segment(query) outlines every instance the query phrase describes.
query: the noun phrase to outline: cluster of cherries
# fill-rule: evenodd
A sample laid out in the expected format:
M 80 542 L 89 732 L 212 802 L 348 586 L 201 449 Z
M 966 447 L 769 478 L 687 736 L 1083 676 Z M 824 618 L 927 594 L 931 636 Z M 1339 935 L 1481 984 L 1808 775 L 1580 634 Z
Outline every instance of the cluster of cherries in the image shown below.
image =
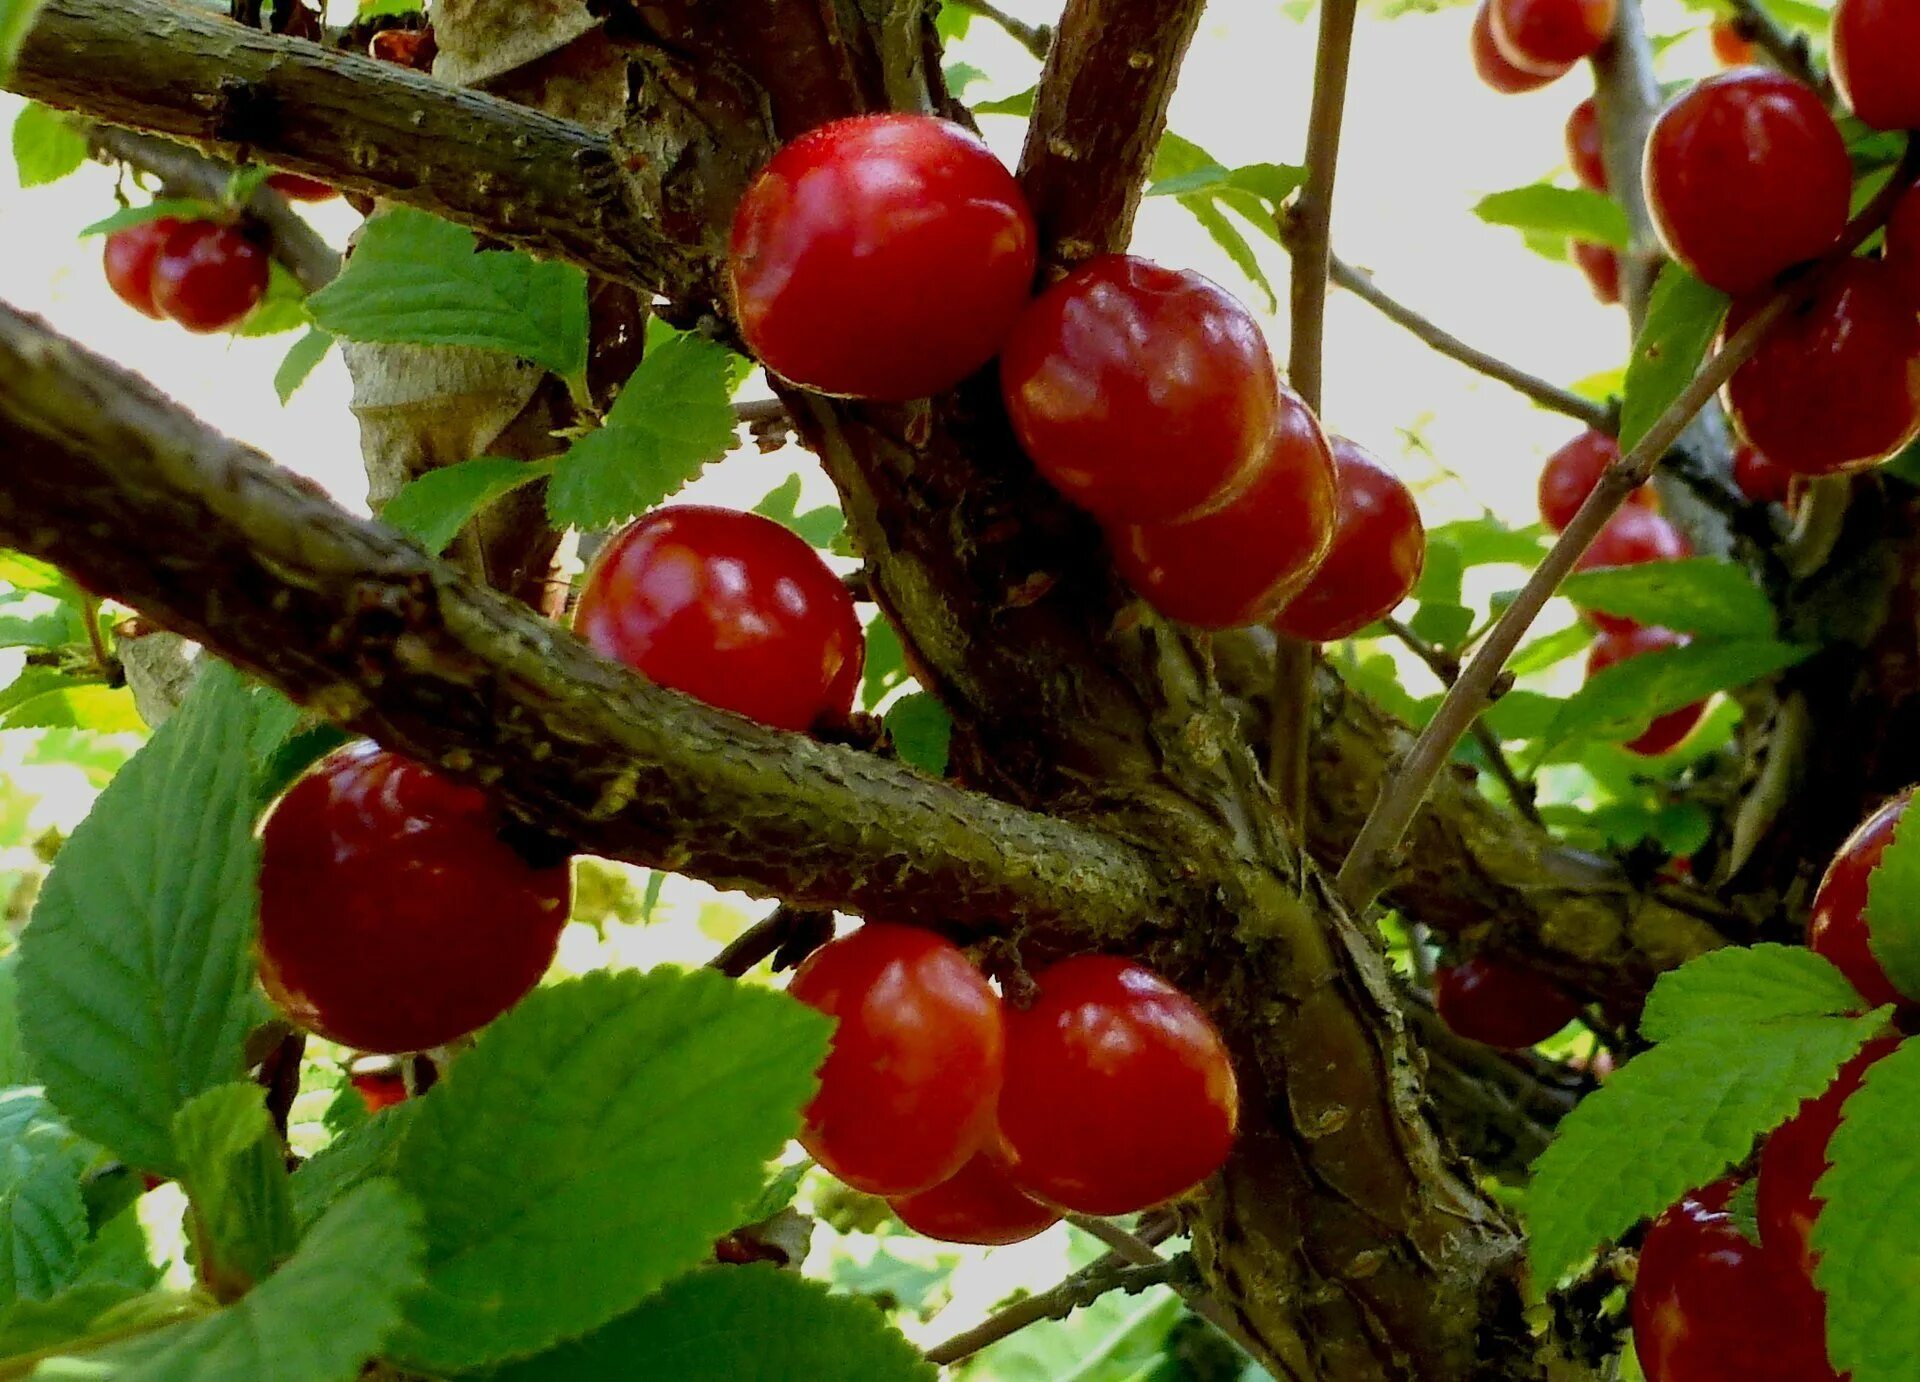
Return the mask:
M 907 401 L 951 390 L 998 357 L 1001 392 L 1017 438 L 1044 478 L 1103 524 L 1120 571 L 1141 596 L 1171 618 L 1212 630 L 1265 622 L 1296 638 L 1344 638 L 1392 609 L 1411 590 L 1424 558 L 1425 536 L 1411 495 L 1391 473 L 1353 444 L 1328 437 L 1304 401 L 1280 380 L 1259 328 L 1243 306 L 1204 277 L 1119 253 L 1090 259 L 1034 298 L 1037 234 L 1016 182 L 976 135 L 940 118 L 895 114 L 851 118 L 819 127 L 784 146 L 748 186 L 733 223 L 728 274 L 739 327 L 752 352 L 776 375 L 815 392 L 880 401 Z
M 1636 1350 L 1649 1382 L 1710 1382 L 1731 1376 L 1758 1382 L 1837 1382 L 1825 1346 L 1825 1302 L 1813 1279 L 1812 1233 L 1823 1203 L 1815 1188 L 1829 1167 L 1828 1150 L 1847 1101 L 1860 1087 L 1870 1066 L 1897 1048 L 1901 1037 L 1891 1031 L 1868 1042 L 1838 1073 L 1832 1084 L 1768 1137 L 1760 1155 L 1754 1187 L 1758 1240 L 1749 1237 L 1728 1206 L 1744 1177 L 1733 1175 L 1686 1197 L 1652 1224 L 1641 1252 L 1632 1303 Z M 1838 850 L 1815 895 L 1808 944 L 1842 971 L 1869 1005 L 1920 1006 L 1891 982 L 1872 952 L 1866 909 L 1869 882 L 1912 796 L 1911 788 L 1870 816 Z
M 171 320 L 195 333 L 211 333 L 236 327 L 264 298 L 269 280 L 269 255 L 259 239 L 242 226 L 219 220 L 189 220 L 162 216 L 115 231 L 106 238 L 104 269 L 108 284 L 120 299 L 149 318 Z
M 872 922 L 814 952 L 796 971 L 789 992 L 837 1021 L 817 1096 L 806 1110 L 801 1142 L 822 1166 L 856 1189 L 887 1197 L 902 1220 L 925 1235 L 955 1242 L 1002 1245 L 1038 1234 L 1069 1211 L 1106 1216 L 1142 1210 L 1175 1198 L 1218 1170 L 1232 1149 L 1239 1110 L 1235 1078 L 1221 1035 L 1194 1001 L 1143 964 L 1107 955 L 1082 955 L 1057 962 L 1033 977 L 1033 998 L 1024 1005 L 1003 1004 L 983 974 L 951 942 L 925 930 Z

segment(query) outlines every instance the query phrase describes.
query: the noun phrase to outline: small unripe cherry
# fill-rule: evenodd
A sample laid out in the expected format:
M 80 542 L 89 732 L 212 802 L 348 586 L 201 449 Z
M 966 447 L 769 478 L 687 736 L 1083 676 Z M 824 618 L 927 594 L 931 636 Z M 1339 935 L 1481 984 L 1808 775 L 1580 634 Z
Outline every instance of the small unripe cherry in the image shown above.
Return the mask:
M 1598 483 L 1603 473 L 1621 454 L 1615 438 L 1596 429 L 1588 429 L 1575 437 L 1549 456 L 1543 466 L 1538 483 L 1538 506 L 1543 522 L 1550 531 L 1558 533 L 1566 527 Z M 1627 501 L 1628 505 L 1651 509 L 1656 503 L 1650 488 L 1642 486 L 1633 491 Z
M 153 273 L 154 263 L 164 243 L 183 223 L 176 218 L 163 216 L 115 231 L 107 236 L 103 256 L 104 271 L 110 288 L 123 302 L 150 318 L 162 320 L 163 314 L 153 301 Z
M 1551 1037 L 1577 1016 L 1581 1005 L 1551 980 L 1509 960 L 1477 954 L 1435 972 L 1435 1005 L 1440 1016 L 1457 1035 L 1502 1049 L 1525 1049 Z
M 1337 491 L 1333 536 L 1327 555 L 1300 591 L 1285 602 L 1271 620 L 1275 630 L 1305 641 L 1331 641 L 1348 637 L 1391 612 L 1410 594 L 1425 564 L 1426 535 L 1414 498 L 1397 476 L 1357 444 L 1338 436 L 1331 438 Z
M 329 183 L 288 172 L 277 172 L 267 176 L 266 185 L 290 200 L 302 202 L 321 202 L 333 199 L 339 195 L 338 190 Z
M 1854 114 L 1866 124 L 1880 130 L 1909 130 L 1920 126 L 1920 9 L 1909 0 L 1838 0 L 1832 15 L 1831 66 L 1835 84 Z
M 1682 559 L 1693 554 L 1690 542 L 1662 515 L 1649 507 L 1629 503 L 1614 513 L 1576 564 L 1576 570 L 1595 570 Z M 1635 627 L 1633 621 L 1595 610 L 1587 610 L 1584 616 L 1600 630 L 1623 633 Z
M 1265 338 L 1247 309 L 1216 284 L 1190 271 L 1165 268 L 1134 256 L 1114 254 L 1088 261 L 1042 294 L 1019 319 L 1001 354 L 1001 382 L 1008 413 L 1021 444 L 1043 476 L 1069 499 L 1108 521 L 1164 524 L 1220 508 L 1250 481 L 1269 448 L 1280 409 L 1278 380 Z
M 1911 787 L 1885 803 L 1858 826 L 1837 851 L 1819 885 L 1813 901 L 1808 933 L 1809 948 L 1834 964 L 1854 986 L 1869 1007 L 1908 1002 L 1908 997 L 1895 988 L 1872 949 L 1867 913 L 1869 882 L 1913 795 Z M 1920 919 L 1902 918 L 1903 924 L 1920 924 Z
M 1755 45 L 1741 34 L 1733 22 L 1726 20 L 1717 20 L 1711 25 L 1710 42 L 1715 57 L 1722 67 L 1729 68 L 1744 66 L 1755 62 L 1758 53 Z
M 1109 531 L 1116 565 L 1129 584 L 1156 609 L 1171 618 L 1210 630 L 1242 627 L 1266 620 L 1305 584 L 1328 553 L 1333 538 L 1336 507 L 1335 467 L 1328 440 L 1310 409 L 1290 388 L 1281 387 L 1279 421 L 1259 472 L 1235 498 L 1217 511 L 1180 522 L 1116 526 Z
M 1844 142 L 1817 94 L 1803 83 L 1774 71 L 1744 68 L 1706 78 L 1676 99 L 1656 119 L 1645 152 L 1644 181 L 1655 225 L 1672 256 L 1702 280 L 1731 294 L 1760 289 L 1788 268 L 1826 253 L 1837 242 L 1846 223 L 1853 174 Z
M 1535 72 L 1516 66 L 1501 53 L 1494 36 L 1490 11 L 1492 0 L 1481 0 L 1473 21 L 1470 39 L 1470 55 L 1477 74 L 1488 87 L 1503 94 L 1519 94 L 1540 89 L 1550 84 L 1571 69 L 1571 62 L 1551 71 Z
M 1603 305 L 1617 305 L 1621 300 L 1620 262 L 1618 255 L 1611 247 L 1574 239 L 1570 244 L 1571 256 L 1588 280 L 1595 299 Z
M 926 1237 L 954 1243 L 999 1246 L 1030 1239 L 1061 1220 L 1061 1212 L 1023 1193 L 985 1151 L 974 1156 L 957 1174 L 924 1192 L 891 1200 L 891 1207 L 904 1224 Z
M 153 262 L 152 295 L 154 305 L 166 317 L 193 332 L 203 334 L 227 330 L 239 324 L 265 296 L 269 279 L 269 258 L 263 246 L 236 227 L 219 222 L 203 221 L 179 225 L 161 246 Z
M 1589 648 L 1586 672 L 1589 678 L 1617 663 L 1636 656 L 1684 646 L 1691 640 L 1666 628 L 1636 626 L 1624 631 L 1602 631 Z M 1624 745 L 1629 751 L 1645 756 L 1655 756 L 1669 752 L 1683 742 L 1704 715 L 1706 702 L 1695 702 L 1657 717 L 1639 736 Z
M 1612 30 L 1617 8 L 1616 0 L 1491 0 L 1492 35 L 1502 55 L 1517 68 L 1538 73 L 1553 73 L 1594 53 Z
M 1603 192 L 1608 190 L 1608 180 L 1604 157 L 1604 142 L 1594 98 L 1588 97 L 1579 103 L 1570 114 L 1565 129 L 1565 139 L 1569 164 L 1577 180 L 1585 187 Z
M 1732 471 L 1735 484 L 1749 501 L 1756 503 L 1786 504 L 1790 500 L 1794 475 L 1790 470 L 1773 462 L 1762 451 L 1750 444 L 1742 444 L 1735 452 Z

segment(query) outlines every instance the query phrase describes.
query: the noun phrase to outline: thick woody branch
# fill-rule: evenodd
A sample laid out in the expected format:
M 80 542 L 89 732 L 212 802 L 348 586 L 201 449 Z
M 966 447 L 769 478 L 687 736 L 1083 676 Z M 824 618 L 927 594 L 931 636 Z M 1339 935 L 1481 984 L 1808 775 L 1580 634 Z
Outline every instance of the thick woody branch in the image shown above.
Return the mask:
M 0 314 L 0 541 L 34 553 L 243 666 L 334 721 L 494 790 L 516 815 L 588 852 L 688 873 L 789 901 L 936 922 L 955 917 L 1097 926 L 1135 917 L 1163 891 L 1140 854 L 1092 831 L 972 795 L 872 755 L 762 728 L 646 683 L 524 607 L 470 582 L 389 530 L 351 516 L 256 452 L 213 433 L 132 376 L 7 308 Z

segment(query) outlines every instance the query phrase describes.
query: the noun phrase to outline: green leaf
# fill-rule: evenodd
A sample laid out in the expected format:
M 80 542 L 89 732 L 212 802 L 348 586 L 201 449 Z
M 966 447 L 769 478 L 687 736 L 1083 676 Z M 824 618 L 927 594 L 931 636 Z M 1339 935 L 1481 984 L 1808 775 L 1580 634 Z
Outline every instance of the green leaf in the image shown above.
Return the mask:
M 1646 318 L 1633 348 L 1626 375 L 1619 440 L 1622 451 L 1632 449 L 1695 377 L 1718 331 L 1728 303 L 1726 295 L 1689 274 L 1677 264 L 1669 263 L 1661 272 L 1651 294 Z
M 971 108 L 975 115 L 998 114 L 1025 118 L 1032 116 L 1035 100 L 1035 88 L 1027 89 L 1003 98 L 974 104 Z
M 456 1371 L 531 1354 L 605 1324 L 702 1259 L 761 1190 L 764 1165 L 796 1130 L 827 1043 L 827 1021 L 786 995 L 733 983 L 716 974 L 658 969 L 645 974 L 599 972 L 537 990 L 485 1032 L 424 1099 L 400 1148 L 397 1174 L 425 1209 L 429 1287 L 412 1301 L 395 1356 L 424 1371 Z
M 1666 1041 L 1712 1025 L 1762 1023 L 1790 1018 L 1834 1016 L 1857 1012 L 1862 1002 L 1848 981 L 1831 963 L 1803 946 L 1761 944 L 1748 947 L 1728 947 L 1707 953 L 1659 977 L 1647 1001 L 1640 1023 L 1641 1035 L 1651 1042 Z
M 1428 530 L 1428 545 L 1443 545 L 1451 550 L 1462 568 L 1507 564 L 1529 567 L 1536 565 L 1547 549 L 1545 530 L 1538 525 L 1515 529 L 1492 515 L 1447 523 Z
M 79 1257 L 88 1235 L 88 1222 L 80 1185 L 80 1163 L 54 1138 L 37 1138 L 0 1149 L 0 1305 L 48 1299 L 75 1279 Z
M 1181 173 L 1160 178 L 1149 187 L 1146 196 L 1184 196 L 1197 193 L 1211 195 L 1230 190 L 1246 192 L 1273 206 L 1277 206 L 1305 183 L 1306 170 L 1301 166 L 1270 163 L 1258 163 L 1230 169 L 1209 163 Z
M 772 519 L 787 527 L 816 548 L 824 549 L 844 530 L 844 516 L 836 506 L 821 506 L 801 515 L 795 512 L 801 489 L 801 478 L 797 473 L 790 476 L 754 506 L 752 512 Z
M 670 1378 L 677 1382 L 812 1382 L 830 1377 L 835 1382 L 932 1382 L 936 1371 L 869 1303 L 830 1293 L 826 1286 L 763 1264 L 701 1269 L 673 1282 L 634 1311 L 589 1337 L 497 1373 L 493 1382 L 622 1382 L 634 1378 Z
M 902 697 L 887 712 L 885 722 L 898 756 L 903 761 L 933 776 L 943 776 L 946 770 L 952 729 L 951 718 L 941 703 L 930 694 L 919 692 Z
M 0 615 L 0 648 L 21 647 L 49 649 L 63 647 L 68 641 L 72 626 L 68 611 L 65 607 L 56 607 L 49 611 L 36 614 Z M 44 602 L 30 595 L 19 602 L 33 601 L 36 607 Z
M 142 1289 L 112 1281 L 85 1281 L 74 1285 L 43 1301 L 22 1301 L 0 1310 L 0 1360 L 53 1348 L 87 1333 L 102 1316 L 142 1294 Z
M 249 736 L 261 706 L 234 671 L 215 663 L 204 670 L 178 710 L 112 780 L 56 859 L 22 939 L 19 981 L 22 1027 L 28 1053 L 52 1100 L 73 1127 L 137 1167 L 170 1175 L 179 1169 L 171 1134 L 173 1116 L 192 1096 L 240 1076 L 243 1039 L 258 1012 L 250 947 L 256 902 L 257 856 Z
M 753 1202 L 740 1212 L 741 1224 L 750 1225 L 760 1223 L 778 1213 L 792 1202 L 810 1164 L 806 1161 L 800 1161 L 779 1168 L 766 1182 Z
M 275 261 L 270 264 L 269 283 L 265 296 L 234 330 L 235 337 L 257 338 L 284 333 L 309 327 L 305 290 L 284 266 Z
M 191 1200 L 190 1225 L 202 1277 L 242 1291 L 265 1279 L 293 1249 L 297 1238 L 281 1139 L 265 1106 L 265 1091 L 254 1083 L 220 1085 L 190 1100 L 174 1118 L 174 1138 L 182 1170 L 180 1179 Z
M 1862 1087 L 1845 1102 L 1843 1118 L 1828 1148 L 1830 1167 L 1817 1186 L 1824 1205 L 1813 1227 L 1817 1282 L 1827 1297 L 1827 1344 L 1835 1368 L 1856 1382 L 1908 1382 L 1920 1349 L 1920 1311 L 1914 1310 L 1914 1284 L 1920 1280 L 1920 1142 L 1913 1137 L 1913 1109 L 1920 1104 L 1920 1043 L 1908 1041 L 1868 1067 Z
M 66 679 L 63 684 L 22 701 L 7 711 L 0 721 L 6 728 L 78 728 L 100 733 L 138 733 L 146 728 L 129 691 L 94 682 Z
M 548 494 L 548 511 L 556 527 L 606 528 L 644 512 L 672 495 L 733 446 L 735 422 L 730 400 L 732 379 L 728 352 L 718 344 L 684 333 L 648 351 L 614 402 L 603 426 L 576 441 L 556 463 Z
M 1587 189 L 1568 189 L 1540 183 L 1487 195 L 1474 206 L 1475 214 L 1488 223 L 1529 231 L 1568 236 L 1618 249 L 1626 249 L 1630 243 L 1630 233 L 1624 213 L 1607 195 Z
M 1895 988 L 1903 992 L 1920 991 L 1920 938 L 1913 920 L 1920 915 L 1920 824 L 1914 824 L 1920 813 L 1903 812 L 1892 835 L 1869 879 L 1866 915 L 1870 948 Z
M 221 209 L 216 203 L 197 199 L 159 199 L 142 206 L 122 207 L 110 215 L 87 225 L 78 232 L 78 238 L 109 234 L 129 227 L 165 217 L 191 221 L 211 218 L 220 214 Z
M 1153 1288 L 1139 1297 L 1113 1292 L 1059 1321 L 1044 1321 L 1021 1330 L 982 1352 L 967 1377 L 996 1382 L 1184 1382 L 1190 1375 L 1182 1369 L 1163 1375 L 1155 1366 L 1164 1363 L 1168 1336 L 1184 1312 L 1179 1298 L 1164 1288 Z M 1242 1382 L 1265 1381 L 1268 1374 L 1259 1369 L 1241 1376 Z
M 462 528 L 490 503 L 520 487 L 551 473 L 551 464 L 506 458 L 483 457 L 432 470 L 407 482 L 380 510 L 380 520 L 418 539 L 431 553 L 442 553 Z
M 19 185 L 24 189 L 52 183 L 78 170 L 86 160 L 89 149 L 86 138 L 66 115 L 38 103 L 29 103 L 19 113 L 12 128 L 12 147 Z
M 1518 679 L 1547 669 L 1585 651 L 1593 639 L 1592 631 L 1583 624 L 1576 623 L 1565 628 L 1543 636 L 1519 648 L 1507 666 Z
M 0 80 L 4 80 L 11 72 L 15 61 L 38 12 L 45 0 L 0 0 Z
M 290 348 L 275 372 L 272 384 L 283 407 L 307 380 L 333 347 L 334 337 L 312 326 Z
M 1656 1046 L 1625 1064 L 1562 1120 L 1554 1142 L 1537 1158 L 1527 1199 L 1535 1280 L 1543 1289 L 1557 1281 L 1594 1249 L 1671 1204 L 1687 1191 L 1708 1183 L 1748 1155 L 1755 1138 L 1784 1122 L 1804 1100 L 1824 1090 L 1842 1063 L 1885 1023 L 1883 1014 L 1862 1017 L 1791 1017 L 1767 1023 L 1716 1023 Z
M 1571 573 L 1559 591 L 1583 609 L 1593 609 L 1648 625 L 1716 639 L 1771 639 L 1775 632 L 1773 605 L 1739 565 L 1720 557 L 1696 557 Z
M 889 619 L 883 614 L 877 614 L 866 627 L 866 647 L 861 698 L 864 709 L 871 711 L 895 688 L 908 680 L 903 646 Z
M 0 581 L 17 591 L 47 594 L 65 603 L 76 603 L 82 598 L 79 588 L 55 566 L 17 552 L 0 551 Z
M 1817 650 L 1810 646 L 1777 643 L 1769 639 L 1702 641 L 1634 656 L 1601 670 L 1565 701 L 1547 738 L 1552 745 L 1583 737 L 1622 741 L 1631 740 L 1662 714 L 1690 705 L 1718 692 L 1744 686 L 1804 660 Z
M 0 1088 L 35 1083 L 19 1031 L 17 996 L 17 951 L 0 956 Z
M 340 276 L 307 299 L 312 321 L 331 334 L 348 340 L 470 347 L 493 350 L 532 362 L 577 385 L 583 384 L 586 365 L 586 285 L 584 272 L 570 265 L 538 261 L 524 252 L 476 251 L 472 233 L 415 209 L 393 208 L 368 221 Z
M 295 1218 L 303 1230 L 344 1194 L 371 1178 L 392 1175 L 400 1143 L 421 1104 L 411 1099 L 374 1115 L 339 1136 L 300 1166 L 292 1175 L 290 1187 Z M 349 1087 L 343 1091 L 355 1108 L 365 1110 L 358 1094 Z

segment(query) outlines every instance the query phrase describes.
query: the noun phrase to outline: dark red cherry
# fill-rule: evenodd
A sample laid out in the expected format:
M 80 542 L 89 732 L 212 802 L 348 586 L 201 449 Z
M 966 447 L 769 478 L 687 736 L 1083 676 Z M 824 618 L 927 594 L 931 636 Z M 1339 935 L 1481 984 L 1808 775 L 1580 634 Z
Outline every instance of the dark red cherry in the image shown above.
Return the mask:
M 1516 66 L 1501 53 L 1494 36 L 1490 9 L 1492 0 L 1482 0 L 1473 20 L 1470 42 L 1470 53 L 1476 72 L 1484 83 L 1492 89 L 1503 94 L 1519 94 L 1543 88 L 1572 68 L 1570 62 L 1553 71 L 1535 72 Z
M 1672 255 L 1699 278 L 1732 294 L 1762 288 L 1787 268 L 1830 251 L 1845 226 L 1852 183 L 1851 166 L 1843 140 L 1816 92 L 1791 77 L 1767 69 L 1743 68 L 1704 79 L 1668 106 L 1655 122 L 1645 152 L 1644 182 L 1656 227 Z
M 1278 383 L 1269 350 L 1255 320 L 1240 303 L 1206 278 L 1125 255 L 1107 255 L 1085 263 L 1038 298 L 1019 320 L 1002 353 L 1000 381 L 1018 440 L 1044 476 L 1067 497 L 1110 522 L 1170 523 L 1220 507 L 1249 482 L 1269 450 L 1280 408 Z
M 1730 20 L 1718 20 L 1711 25 L 1710 37 L 1711 47 L 1717 61 L 1725 68 L 1739 67 L 1753 63 L 1757 58 L 1757 50 L 1754 44 L 1744 37 Z
M 122 301 L 150 318 L 162 319 L 163 314 L 153 301 L 153 271 L 155 261 L 164 243 L 183 223 L 176 218 L 163 216 L 124 228 L 107 235 L 104 252 L 104 270 L 109 286 Z
M 1678 560 L 1692 555 L 1691 545 L 1679 530 L 1652 508 L 1636 504 L 1622 506 L 1607 522 L 1578 562 L 1576 568 L 1583 571 L 1637 565 L 1649 562 Z M 1600 630 L 1624 633 L 1634 627 L 1632 621 L 1590 609 L 1585 616 Z
M 732 229 L 727 273 L 738 322 L 749 349 L 774 373 L 822 393 L 899 401 L 945 392 L 992 360 L 1033 291 L 1037 231 L 1015 180 L 977 135 L 952 122 L 925 115 L 885 114 L 848 118 L 813 129 L 782 148 L 755 177 L 741 200 Z
M 154 305 L 166 317 L 194 332 L 203 334 L 227 330 L 239 324 L 265 296 L 269 278 L 269 261 L 265 248 L 236 227 L 215 221 L 183 223 L 165 240 L 153 262 L 152 297 Z
M 994 1246 L 1015 1243 L 1035 1236 L 1059 1221 L 1062 1213 L 1024 1194 L 985 1152 L 975 1155 L 956 1175 L 925 1191 L 890 1201 L 895 1214 L 908 1226 L 924 1236 L 948 1242 Z
M 1237 1085 L 1224 1041 L 1204 1012 L 1180 990 L 1136 961 L 1088 954 L 1060 962 L 1037 976 L 1038 995 L 1028 1010 L 1009 1010 L 1006 1084 L 999 1105 L 1000 1140 L 997 1150 L 1016 1186 L 1065 1209 L 1110 1216 L 1142 1210 L 1181 1194 L 1218 1170 L 1232 1150 L 1238 1117 Z
M 1532 970 L 1506 960 L 1477 954 L 1435 971 L 1435 1006 L 1448 1027 L 1460 1036 L 1507 1050 L 1528 1048 L 1556 1034 L 1580 1013 L 1580 1003 L 1550 980 Z
M 265 180 L 268 186 L 290 200 L 302 202 L 321 202 L 333 199 L 339 195 L 338 190 L 330 184 L 300 175 L 286 172 L 275 172 Z
M 1920 183 L 1908 189 L 1898 200 L 1886 226 L 1883 259 L 1902 298 L 1910 306 L 1920 311 Z
M 864 650 L 861 628 L 846 587 L 805 541 L 775 522 L 754 514 L 705 506 L 675 505 L 656 509 L 609 540 L 585 580 L 573 618 L 575 629 L 600 653 L 626 663 L 654 681 L 770 726 L 792 730 L 845 723 L 860 679 Z
M 329 1040 L 368 1052 L 395 1053 L 434 1047 L 476 1030 L 501 1014 L 533 987 L 550 965 L 571 904 L 570 865 L 534 867 L 499 837 L 502 819 L 481 792 L 443 777 L 420 764 L 362 741 L 334 752 L 291 788 L 268 816 L 261 843 L 259 948 L 261 977 L 269 995 L 291 1020 Z
M 1860 993 L 1868 1007 L 1908 1001 L 1885 973 L 1870 944 L 1866 912 L 1869 896 L 1869 882 L 1912 796 L 1911 788 L 1882 805 L 1846 839 L 1829 865 L 1814 897 L 1808 935 L 1809 948 L 1835 964 Z
M 1732 470 L 1735 483 L 1747 499 L 1755 503 L 1786 504 L 1790 497 L 1794 476 L 1792 472 L 1770 460 L 1765 454 L 1752 445 L 1743 444 L 1736 450 Z
M 1328 553 L 1334 532 L 1336 501 L 1335 462 L 1320 424 L 1296 393 L 1282 385 L 1279 422 L 1260 472 L 1230 503 L 1215 512 L 1176 523 L 1115 526 L 1110 534 L 1117 566 L 1130 585 L 1162 614 L 1199 627 L 1222 630 L 1262 622 L 1303 586 Z
M 1620 452 L 1615 438 L 1595 429 L 1589 429 L 1574 438 L 1548 457 L 1542 469 L 1538 484 L 1538 506 L 1544 524 L 1553 532 L 1560 532 L 1568 525 L 1597 484 L 1604 470 L 1620 457 Z M 1656 503 L 1651 490 L 1644 486 L 1633 491 L 1627 505 L 1652 509 Z
M 418 30 L 386 29 L 375 34 L 369 42 L 369 53 L 373 58 L 423 72 L 431 72 L 437 52 L 437 43 L 431 27 Z
M 1575 263 L 1587 278 L 1595 298 L 1603 305 L 1617 305 L 1621 300 L 1620 262 L 1616 252 L 1609 247 L 1580 240 L 1569 241 L 1569 248 Z
M 1800 475 L 1816 476 L 1866 468 L 1892 456 L 1920 431 L 1920 319 L 1902 297 L 1887 266 L 1878 260 L 1846 259 L 1820 268 L 1811 300 L 1783 316 L 1767 331 L 1754 355 L 1734 372 L 1725 390 L 1729 413 L 1742 436 L 1777 465 Z M 1763 303 L 1763 294 L 1735 301 L 1724 329 L 1730 338 Z
M 1426 548 L 1425 530 L 1412 494 L 1396 475 L 1363 449 L 1345 438 L 1333 437 L 1332 447 L 1337 485 L 1337 509 L 1331 549 L 1303 588 L 1283 605 L 1273 619 L 1273 627 L 1285 635 L 1308 641 L 1331 641 L 1348 637 L 1388 614 L 1410 594 L 1422 571 Z
M 1631 657 L 1686 645 L 1689 639 L 1666 628 L 1634 626 L 1622 632 L 1603 631 L 1595 639 L 1588 653 L 1587 674 L 1590 678 L 1606 668 Z M 1693 703 L 1660 716 L 1639 736 L 1625 745 L 1628 750 L 1646 756 L 1656 756 L 1670 751 L 1683 742 L 1705 713 L 1706 702 Z
M 1833 9 L 1831 57 L 1833 80 L 1850 108 L 1865 123 L 1880 130 L 1910 130 L 1920 126 L 1920 10 L 1909 0 L 1840 0 Z
M 820 1089 L 806 1110 L 800 1141 L 822 1166 L 856 1189 L 887 1196 L 916 1195 L 957 1175 L 992 1134 L 1005 1061 L 1006 1033 L 1000 1000 L 962 951 L 935 933 L 904 926 L 870 923 L 814 952 L 798 969 L 789 987 L 792 996 L 836 1020 L 830 1051 L 819 1072 Z
M 1553 73 L 1595 52 L 1611 32 L 1616 14 L 1616 0 L 1491 0 L 1492 34 L 1501 54 L 1516 67 L 1537 73 Z
M 1603 192 L 1608 190 L 1608 179 L 1604 159 L 1604 142 L 1594 98 L 1589 97 L 1578 104 L 1569 116 L 1565 131 L 1565 142 L 1570 166 L 1577 180 L 1585 187 Z

